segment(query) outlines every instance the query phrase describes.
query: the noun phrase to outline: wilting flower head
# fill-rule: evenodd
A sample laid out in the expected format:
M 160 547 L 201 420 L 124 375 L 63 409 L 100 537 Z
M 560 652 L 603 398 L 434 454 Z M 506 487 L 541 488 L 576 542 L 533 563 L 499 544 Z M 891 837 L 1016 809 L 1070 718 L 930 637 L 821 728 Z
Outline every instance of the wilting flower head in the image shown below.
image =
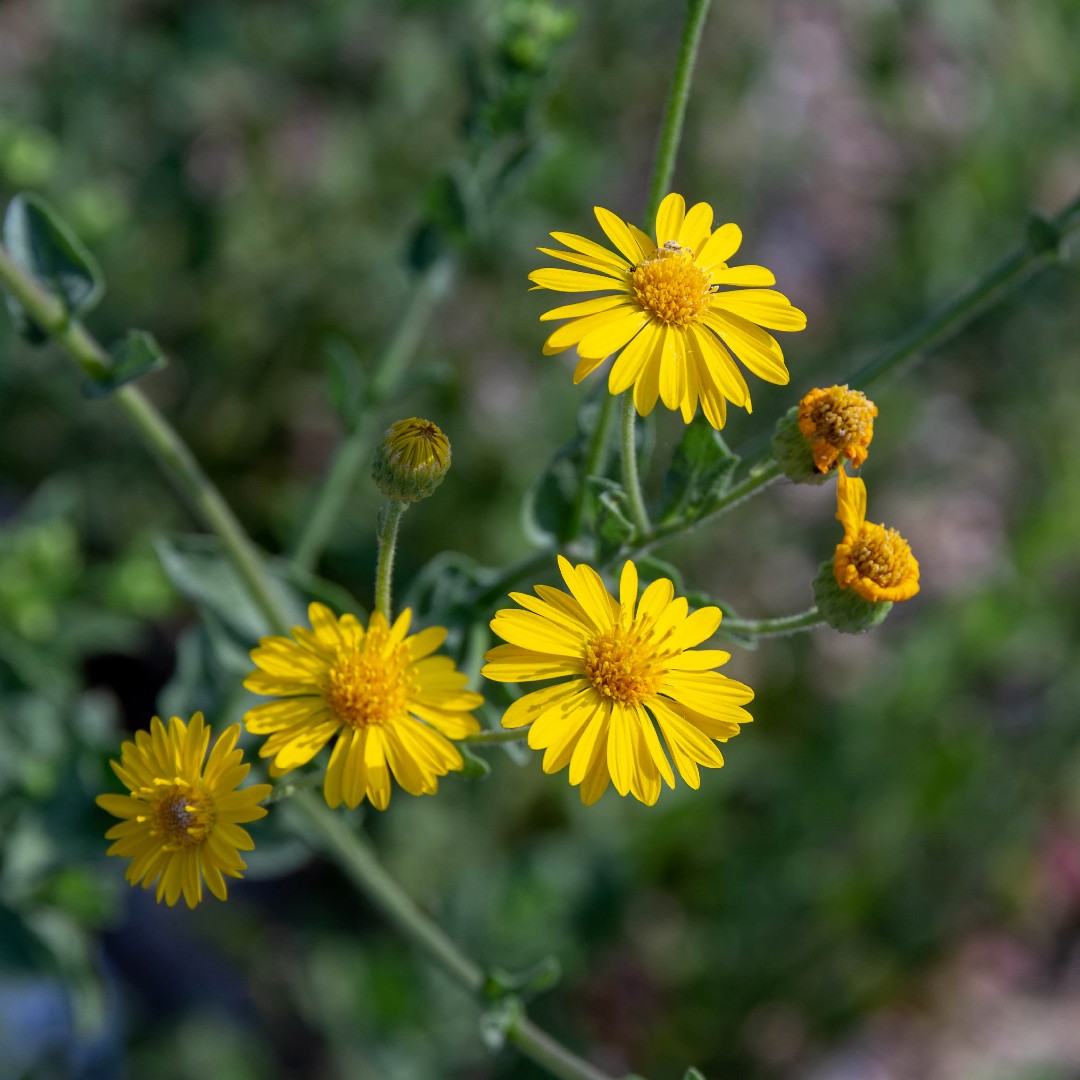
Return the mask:
M 844 538 L 836 548 L 833 565 L 834 578 L 841 589 L 850 588 L 869 601 L 902 601 L 912 598 L 919 590 L 919 567 L 906 540 L 897 531 L 866 522 L 866 486 L 861 478 L 848 478 L 842 466 L 838 474 L 838 508 L 836 516 L 844 528 Z
M 414 417 L 396 422 L 389 428 L 376 452 L 373 464 L 373 477 L 380 490 L 389 498 L 405 502 L 416 502 L 430 496 L 443 480 L 451 464 L 451 444 L 441 429 L 431 421 Z
M 510 593 L 522 609 L 499 610 L 490 628 L 508 643 L 488 651 L 483 675 L 495 681 L 515 683 L 555 679 L 563 681 L 525 695 L 507 708 L 501 723 L 509 729 L 530 725 L 528 745 L 545 751 L 543 769 L 550 774 L 569 766 L 569 783 L 579 785 L 583 803 L 594 804 L 612 781 L 617 791 L 652 806 L 659 796 L 662 780 L 674 788 L 672 761 L 685 782 L 695 789 L 700 785 L 699 766 L 719 768 L 725 763 L 713 740 L 724 742 L 752 719 L 741 706 L 752 700 L 753 692 L 746 686 L 712 670 L 729 660 L 729 652 L 694 649 L 714 634 L 722 618 L 718 607 L 706 607 L 689 614 L 686 598 L 675 598 L 671 580 L 654 580 L 638 599 L 638 574 L 634 563 L 627 560 L 622 571 L 618 601 L 610 595 L 598 573 L 586 564 L 575 566 L 559 555 L 559 569 L 570 592 L 537 584 L 536 595 Z M 670 761 L 660 742 L 656 728 L 664 738 Z
M 106 838 L 115 841 L 106 853 L 132 859 L 125 876 L 129 882 L 147 888 L 157 882 L 156 900 L 174 906 L 182 893 L 189 908 L 194 908 L 203 898 L 202 881 L 220 901 L 228 897 L 224 877 L 240 878 L 246 867 L 238 852 L 255 847 L 248 833 L 238 825 L 259 819 L 268 812 L 258 805 L 271 791 L 270 784 L 259 784 L 236 790 L 250 770 L 236 744 L 241 727 L 233 724 L 217 740 L 204 767 L 210 735 L 201 713 L 195 713 L 188 725 L 174 716 L 167 730 L 159 718 L 153 717 L 150 731 L 137 731 L 135 740 L 122 743 L 120 762 L 109 762 L 131 795 L 102 794 L 95 800 L 102 809 L 123 820 L 107 831 Z
M 265 637 L 250 655 L 259 669 L 246 678 L 244 686 L 255 693 L 281 699 L 258 705 L 246 713 L 243 721 L 250 732 L 268 736 L 259 756 L 272 758 L 271 775 L 280 775 L 310 762 L 334 735 L 338 736 L 325 774 L 324 793 L 328 806 L 356 806 L 367 797 L 378 809 L 385 809 L 390 799 L 390 773 L 406 791 L 415 795 L 436 793 L 439 777 L 463 767 L 462 755 L 450 741 L 479 731 L 479 724 L 469 713 L 483 702 L 482 696 L 465 689 L 467 680 L 448 657 L 432 655 L 446 639 L 447 630 L 434 626 L 407 637 L 412 612 L 405 610 L 390 627 L 379 611 L 372 614 L 366 631 L 350 613 L 338 618 L 322 604 L 312 603 L 308 609 L 312 629 L 293 627 L 292 637 Z
M 727 401 L 751 411 L 749 390 L 732 354 L 757 376 L 770 383 L 785 384 L 790 380 L 779 344 L 764 328 L 795 331 L 805 328 L 806 316 L 782 294 L 766 287 L 775 284 L 774 274 L 760 265 L 728 266 L 728 261 L 741 246 L 741 229 L 730 222 L 713 231 L 713 209 L 701 202 L 686 211 L 683 196 L 672 193 L 663 200 L 656 217 L 656 240 L 600 206 L 593 209 L 615 252 L 585 238 L 560 231 L 550 234 L 568 250 L 540 248 L 543 253 L 590 270 L 538 269 L 528 276 L 535 286 L 561 292 L 613 293 L 550 310 L 541 320 L 570 320 L 549 336 L 542 351 L 550 356 L 575 346 L 580 359 L 573 377 L 577 384 L 612 354 L 618 354 L 608 379 L 609 392 L 618 395 L 633 385 L 635 406 L 642 415 L 650 414 L 658 398 L 690 423 L 700 400 L 704 415 L 715 429 L 724 427 Z
M 828 472 L 839 458 L 847 458 L 856 468 L 866 460 L 868 448 L 873 436 L 873 420 L 878 414 L 877 406 L 862 393 L 843 386 L 835 385 L 826 389 L 816 388 L 803 397 L 798 406 L 798 427 L 810 444 L 816 468 L 821 472 Z

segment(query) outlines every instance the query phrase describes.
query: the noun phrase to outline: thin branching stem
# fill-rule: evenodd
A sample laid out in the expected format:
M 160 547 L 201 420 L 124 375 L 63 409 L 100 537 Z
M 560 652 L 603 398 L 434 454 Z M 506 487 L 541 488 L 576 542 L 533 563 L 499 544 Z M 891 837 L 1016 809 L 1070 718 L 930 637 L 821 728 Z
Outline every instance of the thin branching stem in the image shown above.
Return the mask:
M 792 615 L 754 620 L 745 620 L 733 618 L 724 618 L 721 624 L 721 632 L 726 631 L 733 633 L 753 635 L 757 637 L 771 637 L 784 636 L 811 629 L 824 623 L 825 619 L 816 606 L 805 611 Z
M 621 430 L 621 458 L 623 485 L 628 498 L 632 518 L 640 536 L 650 533 L 651 527 L 644 500 L 639 473 L 635 433 L 635 425 L 637 413 L 632 392 L 628 391 L 623 394 L 622 401 Z

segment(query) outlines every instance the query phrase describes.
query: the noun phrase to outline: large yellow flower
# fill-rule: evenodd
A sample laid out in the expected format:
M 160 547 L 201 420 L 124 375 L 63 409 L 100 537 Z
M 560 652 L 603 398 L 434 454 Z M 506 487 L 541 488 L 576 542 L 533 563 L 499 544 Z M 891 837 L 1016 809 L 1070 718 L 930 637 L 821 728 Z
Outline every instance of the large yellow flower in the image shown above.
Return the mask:
M 247 677 L 244 686 L 258 694 L 282 699 L 255 706 L 243 718 L 249 732 L 268 736 L 259 756 L 273 758 L 271 773 L 277 776 L 310 762 L 334 735 L 338 737 L 325 774 L 324 793 L 328 806 L 356 806 L 367 797 L 378 809 L 385 809 L 390 799 L 390 773 L 412 795 L 436 793 L 439 777 L 464 766 L 461 754 L 449 740 L 477 732 L 480 724 L 469 713 L 484 701 L 480 695 L 465 689 L 467 680 L 448 657 L 432 655 L 445 641 L 447 630 L 434 626 L 407 637 L 412 612 L 405 610 L 390 627 L 378 611 L 372 614 L 366 631 L 350 613 L 338 618 L 325 606 L 315 603 L 308 608 L 312 630 L 295 626 L 291 637 L 264 637 L 250 656 L 260 670 Z
M 865 599 L 872 601 L 905 601 L 919 592 L 919 567 L 906 540 L 896 530 L 866 522 L 867 496 L 865 482 L 860 478 L 848 478 L 842 466 L 838 474 L 838 507 L 836 516 L 844 528 L 844 538 L 837 546 L 834 556 L 834 577 L 840 588 L 850 588 Z
M 724 742 L 752 719 L 741 706 L 754 699 L 750 688 L 712 670 L 730 659 L 728 652 L 694 649 L 714 634 L 722 620 L 719 608 L 706 607 L 689 614 L 687 599 L 675 597 L 670 579 L 652 581 L 638 600 L 638 572 L 633 562 L 626 561 L 621 576 L 619 601 L 609 594 L 599 574 L 585 563 L 575 567 L 559 555 L 559 569 L 570 592 L 537 584 L 535 594 L 509 594 L 523 609 L 499 610 L 490 627 L 508 643 L 488 651 L 483 675 L 495 681 L 514 683 L 555 679 L 564 680 L 521 697 L 508 708 L 501 721 L 506 729 L 530 725 L 528 745 L 545 751 L 543 769 L 550 774 L 569 766 L 569 783 L 579 785 L 583 803 L 594 804 L 612 781 L 617 791 L 652 806 L 660 795 L 661 779 L 674 788 L 674 772 L 657 735 L 657 727 L 683 780 L 694 789 L 700 785 L 698 766 L 721 768 L 724 759 L 712 740 Z
M 106 853 L 132 859 L 125 876 L 129 882 L 148 888 L 157 881 L 156 900 L 174 906 L 182 893 L 189 908 L 193 908 L 203 899 L 202 880 L 219 900 L 228 898 L 224 876 L 240 878 L 246 866 L 237 852 L 255 847 L 248 833 L 238 825 L 260 819 L 268 811 L 257 805 L 272 791 L 269 784 L 258 784 L 235 790 L 250 770 L 236 744 L 241 727 L 233 724 L 217 740 L 204 769 L 210 734 L 201 713 L 195 713 L 188 725 L 174 716 L 167 730 L 159 718 L 153 717 L 150 731 L 137 731 L 135 740 L 122 743 L 120 762 L 109 762 L 131 795 L 103 794 L 95 800 L 102 809 L 123 820 L 105 834 L 115 842 Z
M 769 288 L 776 280 L 769 270 L 759 265 L 728 266 L 741 243 L 741 229 L 731 222 L 713 230 L 713 209 L 702 202 L 686 210 L 682 195 L 671 193 L 661 203 L 656 220 L 656 240 L 604 208 L 593 208 L 599 223 L 616 252 L 575 234 L 554 232 L 550 235 L 570 250 L 539 248 L 543 253 L 590 270 L 540 269 L 528 275 L 535 287 L 562 292 L 613 293 L 549 310 L 541 320 L 570 320 L 549 336 L 542 350 L 550 356 L 575 346 L 580 359 L 573 377 L 577 384 L 609 356 L 618 353 L 609 375 L 609 392 L 618 395 L 632 386 L 638 413 L 648 416 L 659 397 L 667 408 L 681 411 L 685 423 L 693 420 L 699 399 L 708 422 L 719 430 L 726 421 L 726 400 L 751 411 L 750 393 L 732 353 L 754 374 L 770 383 L 787 384 L 789 376 L 779 344 L 765 329 L 796 331 L 804 329 L 807 317 L 782 294 Z

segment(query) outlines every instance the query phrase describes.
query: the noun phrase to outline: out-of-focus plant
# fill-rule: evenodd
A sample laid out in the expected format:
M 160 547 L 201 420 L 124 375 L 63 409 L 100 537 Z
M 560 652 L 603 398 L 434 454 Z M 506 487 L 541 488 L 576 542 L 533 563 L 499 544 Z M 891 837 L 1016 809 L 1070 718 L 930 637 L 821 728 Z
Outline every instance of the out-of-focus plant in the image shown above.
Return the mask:
M 33 194 L 16 195 L 3 217 L 0 280 L 13 325 L 30 344 L 56 343 L 77 363 L 89 396 L 108 400 L 128 419 L 212 535 L 157 537 L 158 556 L 171 585 L 200 613 L 165 699 L 178 716 L 137 733 L 113 767 L 129 793 L 101 795 L 101 805 L 117 817 L 112 853 L 130 859 L 127 876 L 170 904 L 226 897 L 225 876 L 239 877 L 254 839 L 241 827 L 279 804 L 304 840 L 328 854 L 384 917 L 483 1006 L 482 1038 L 494 1050 L 510 1042 L 552 1075 L 572 1080 L 605 1080 L 606 1074 L 547 1035 L 528 1016 L 526 1001 L 555 982 L 559 965 L 550 957 L 522 973 L 481 966 L 449 937 L 385 871 L 341 805 L 388 808 L 394 783 L 412 795 L 433 795 L 451 772 L 482 779 L 493 767 L 472 748 L 529 741 L 550 774 L 565 769 L 587 805 L 613 788 L 651 806 L 679 775 L 691 788 L 701 785 L 700 770 L 725 764 L 718 748 L 748 722 L 752 689 L 718 672 L 730 655 L 710 642 L 754 649 L 760 639 L 827 624 L 842 632 L 864 633 L 918 591 L 919 564 L 899 532 L 866 521 L 866 482 L 845 472 L 866 462 L 879 410 L 863 393 L 899 364 L 925 353 L 1054 256 L 1080 224 L 1080 198 L 1050 219 L 1032 218 L 1021 245 L 905 337 L 833 387 L 815 389 L 778 419 L 772 438 L 736 452 L 721 437 L 729 404 L 750 410 L 751 392 L 734 358 L 765 382 L 787 384 L 788 365 L 771 330 L 799 331 L 806 318 L 762 265 L 728 265 L 743 239 L 739 228 L 669 190 L 708 0 L 690 0 L 642 222 L 644 228 L 598 207 L 596 217 L 612 248 L 572 233 L 553 232 L 562 249 L 541 249 L 575 268 L 533 272 L 536 287 L 597 295 L 549 310 L 541 319 L 566 321 L 548 337 L 543 352 L 577 351 L 576 383 L 613 357 L 606 392 L 575 407 L 576 435 L 553 455 L 527 496 L 523 514 L 537 548 L 512 567 L 485 568 L 465 556 L 443 555 L 420 570 L 406 592 L 413 607 L 393 612 L 392 586 L 397 535 L 411 503 L 432 496 L 450 464 L 450 444 L 436 423 L 414 417 L 394 423 L 374 453 L 374 480 L 387 500 L 376 526 L 375 610 L 366 613 L 343 589 L 311 572 L 363 467 L 372 459 L 376 410 L 407 390 L 415 347 L 464 247 L 485 234 L 487 214 L 534 150 L 536 102 L 570 20 L 543 0 L 504 4 L 488 49 L 470 65 L 466 164 L 435 180 L 409 250 L 414 295 L 381 359 L 362 377 L 348 349 L 332 351 L 330 385 L 347 434 L 287 558 L 260 552 L 180 437 L 135 383 L 167 362 L 151 333 L 132 328 L 108 349 L 84 325 L 105 287 L 89 248 L 47 202 Z M 9 836 L 0 884 L 0 929 L 27 952 L 101 916 L 100 881 L 38 837 L 20 838 L 20 800 L 63 803 L 62 770 L 98 768 L 112 736 L 111 719 L 80 693 L 73 669 L 87 646 L 79 628 L 122 635 L 170 598 L 140 553 L 103 588 L 101 606 L 121 610 L 100 624 L 86 598 L 79 553 L 61 512 L 22 522 L 0 542 L 0 651 L 16 720 L 7 730 L 20 771 L 0 778 L 0 804 Z M 747 619 L 691 586 L 652 549 L 720 518 L 781 479 L 818 485 L 835 477 L 842 538 L 812 584 L 814 606 L 787 616 Z M 642 424 L 659 400 L 686 424 L 655 495 L 641 482 Z M 240 787 L 251 767 L 236 747 L 239 728 L 221 726 L 237 712 L 261 744 L 270 782 Z M 24 141 L 6 149 L 29 182 L 47 163 L 49 147 Z M 64 724 L 86 725 L 78 745 L 97 749 L 91 761 L 67 759 Z M 220 733 L 214 743 L 193 700 L 197 686 Z M 621 394 L 621 431 L 614 454 L 613 402 Z M 252 705 L 240 685 L 267 699 Z M 516 606 L 493 610 L 507 592 Z

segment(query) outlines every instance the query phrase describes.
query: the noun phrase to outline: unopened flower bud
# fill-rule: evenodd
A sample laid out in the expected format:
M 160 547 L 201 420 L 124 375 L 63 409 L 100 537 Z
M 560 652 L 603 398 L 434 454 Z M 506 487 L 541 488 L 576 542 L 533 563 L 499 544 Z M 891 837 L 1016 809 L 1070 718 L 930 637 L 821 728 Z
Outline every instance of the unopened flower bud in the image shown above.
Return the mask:
M 386 497 L 401 502 L 417 502 L 431 495 L 442 481 L 451 464 L 451 445 L 441 429 L 431 421 L 414 417 L 396 422 L 387 431 L 374 459 L 372 473 L 376 484 Z

